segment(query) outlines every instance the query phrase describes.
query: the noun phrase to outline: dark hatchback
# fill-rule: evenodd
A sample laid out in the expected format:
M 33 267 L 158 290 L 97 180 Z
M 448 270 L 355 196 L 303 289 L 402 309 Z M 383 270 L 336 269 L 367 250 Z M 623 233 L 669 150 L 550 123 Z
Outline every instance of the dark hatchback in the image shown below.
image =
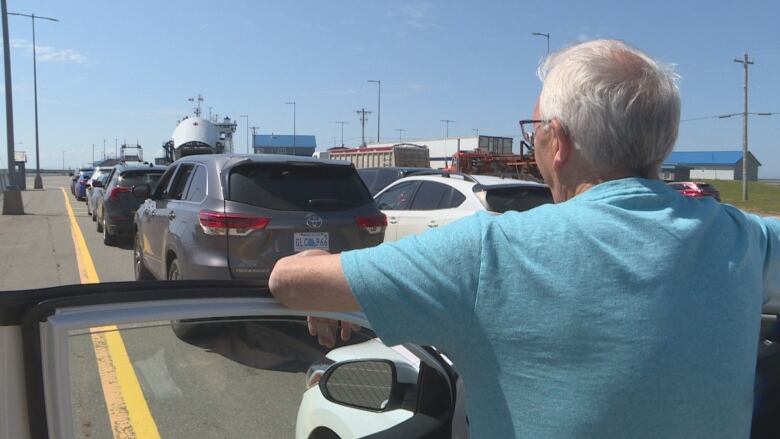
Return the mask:
M 273 266 L 279 258 L 310 249 L 319 249 L 335 253 L 346 250 L 373 246 L 383 242 L 387 220 L 375 205 L 371 196 L 352 165 L 348 162 L 280 155 L 196 155 L 185 157 L 173 163 L 162 178 L 156 190 L 144 185 L 137 186 L 133 193 L 140 198 L 148 198 L 136 213 L 134 221 L 136 231 L 134 257 L 136 279 L 267 279 Z
M 167 168 L 163 166 L 157 166 L 146 163 L 139 163 L 131 162 L 117 164 L 111 176 L 105 186 L 103 196 L 96 200 L 95 210 L 97 223 L 96 230 L 103 235 L 104 244 L 109 245 L 115 244 L 118 237 L 130 236 L 134 231 L 133 218 L 135 213 L 142 201 L 133 196 L 131 190 L 135 185 L 145 184 L 155 188 L 157 183 Z

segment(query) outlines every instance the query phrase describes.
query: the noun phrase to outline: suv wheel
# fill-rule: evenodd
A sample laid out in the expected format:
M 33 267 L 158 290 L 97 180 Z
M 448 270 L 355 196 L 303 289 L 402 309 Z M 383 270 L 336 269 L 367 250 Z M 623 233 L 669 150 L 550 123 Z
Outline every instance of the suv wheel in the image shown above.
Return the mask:
M 139 237 L 137 233 L 134 240 L 134 276 L 135 280 L 139 281 L 150 280 L 154 280 L 154 276 L 148 270 L 145 266 L 143 259 L 143 250 L 141 246 L 141 242 Z
M 168 280 L 180 280 L 181 278 L 181 274 L 179 266 L 177 259 L 173 259 L 175 260 L 172 260 L 169 266 L 168 273 L 168 277 L 167 275 Z
M 110 234 L 106 225 L 105 220 L 105 216 L 102 221 L 102 227 L 99 227 L 102 229 L 103 237 L 103 243 L 106 245 L 114 245 L 116 242 L 116 236 L 112 234 Z
M 103 228 L 102 219 L 98 218 L 97 219 L 97 214 L 96 216 L 96 230 L 98 233 L 102 233 L 103 232 Z

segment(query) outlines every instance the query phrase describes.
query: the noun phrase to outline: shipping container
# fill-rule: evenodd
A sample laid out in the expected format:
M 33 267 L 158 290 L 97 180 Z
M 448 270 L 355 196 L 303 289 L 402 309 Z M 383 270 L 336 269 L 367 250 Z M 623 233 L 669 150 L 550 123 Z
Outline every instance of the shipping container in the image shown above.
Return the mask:
M 425 146 L 410 144 L 397 144 L 390 146 L 359 148 L 335 148 L 327 151 L 328 158 L 335 160 L 342 160 L 351 161 L 356 168 L 395 167 L 430 167 L 430 157 L 428 148 Z

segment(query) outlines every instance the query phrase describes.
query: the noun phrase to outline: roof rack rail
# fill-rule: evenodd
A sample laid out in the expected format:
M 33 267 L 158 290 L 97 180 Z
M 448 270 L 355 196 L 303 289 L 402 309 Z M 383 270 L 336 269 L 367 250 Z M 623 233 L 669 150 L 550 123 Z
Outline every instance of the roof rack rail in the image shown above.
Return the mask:
M 462 178 L 464 181 L 468 181 L 474 183 L 478 183 L 478 181 L 470 175 L 458 172 L 446 172 L 446 171 L 441 173 L 441 176 L 445 178 L 449 178 L 454 175 L 454 176 L 458 176 Z

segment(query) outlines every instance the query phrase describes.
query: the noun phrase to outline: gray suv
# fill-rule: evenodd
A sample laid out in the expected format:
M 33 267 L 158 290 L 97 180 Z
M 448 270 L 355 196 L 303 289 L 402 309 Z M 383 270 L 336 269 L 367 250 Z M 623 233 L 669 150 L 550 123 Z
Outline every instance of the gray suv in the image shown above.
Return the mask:
M 387 220 L 375 205 L 365 185 L 349 162 L 280 155 L 196 155 L 182 158 L 171 164 L 154 191 L 149 185 L 137 185 L 133 190 L 134 196 L 147 199 L 135 214 L 134 272 L 136 280 L 155 279 L 250 279 L 267 280 L 273 266 L 279 258 L 309 249 L 320 249 L 335 252 L 377 245 L 383 241 Z

